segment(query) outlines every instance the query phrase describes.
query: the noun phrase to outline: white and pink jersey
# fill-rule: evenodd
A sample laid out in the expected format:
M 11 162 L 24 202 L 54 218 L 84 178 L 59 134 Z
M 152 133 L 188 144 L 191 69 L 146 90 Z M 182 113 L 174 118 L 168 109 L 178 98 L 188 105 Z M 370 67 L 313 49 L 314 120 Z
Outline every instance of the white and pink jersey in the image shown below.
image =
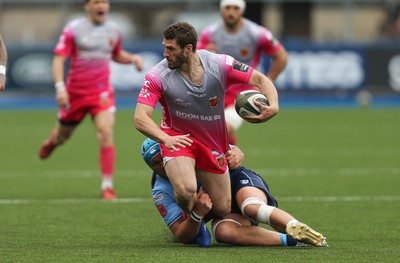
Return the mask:
M 217 53 L 221 53 L 229 55 L 233 57 L 237 60 L 246 64 L 253 68 L 257 68 L 260 62 L 262 53 L 271 56 L 277 52 L 281 48 L 281 44 L 273 35 L 269 30 L 249 20 L 244 18 L 244 23 L 242 28 L 236 34 L 231 34 L 226 31 L 223 21 L 221 20 L 205 28 L 200 35 L 197 49 L 205 49 L 208 44 L 212 43 L 215 45 Z M 241 90 L 254 88 L 250 86 L 236 85 L 230 89 L 226 97 L 225 105 L 227 106 L 232 105 L 236 96 Z
M 184 134 L 188 133 L 205 145 L 219 152 L 224 153 L 229 149 L 227 133 L 224 112 L 224 99 L 227 88 L 234 83 L 248 83 L 250 77 L 253 69 L 229 56 L 212 53 L 205 50 L 199 50 L 197 53 L 201 60 L 204 70 L 203 82 L 199 85 L 194 84 L 183 76 L 179 70 L 168 69 L 166 58 L 148 71 L 145 78 L 144 83 L 138 98 L 138 102 L 155 108 L 159 100 L 162 108 L 162 119 L 161 128 L 164 130 L 172 129 L 174 131 Z
M 110 63 L 112 56 L 118 54 L 122 49 L 121 44 L 122 40 L 121 35 L 114 23 L 107 21 L 101 25 L 96 25 L 92 23 L 86 18 L 82 18 L 73 21 L 67 24 L 62 33 L 54 50 L 55 54 L 70 58 L 70 66 L 67 81 L 67 89 L 69 93 L 80 95 L 84 95 L 100 93 L 106 90 L 112 89 L 110 82 Z

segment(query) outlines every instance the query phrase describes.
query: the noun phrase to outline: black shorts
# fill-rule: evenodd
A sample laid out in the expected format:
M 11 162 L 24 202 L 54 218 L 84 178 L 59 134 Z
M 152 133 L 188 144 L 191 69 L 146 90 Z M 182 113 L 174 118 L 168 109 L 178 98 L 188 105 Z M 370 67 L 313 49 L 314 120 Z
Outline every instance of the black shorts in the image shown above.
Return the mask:
M 255 172 L 244 167 L 241 167 L 237 169 L 230 170 L 231 187 L 232 195 L 232 201 L 231 212 L 241 214 L 241 210 L 238 206 L 236 202 L 236 195 L 239 190 L 244 187 L 255 187 L 263 191 L 267 198 L 269 206 L 278 207 L 278 203 L 276 199 L 271 195 L 268 184 L 264 181 L 262 177 Z

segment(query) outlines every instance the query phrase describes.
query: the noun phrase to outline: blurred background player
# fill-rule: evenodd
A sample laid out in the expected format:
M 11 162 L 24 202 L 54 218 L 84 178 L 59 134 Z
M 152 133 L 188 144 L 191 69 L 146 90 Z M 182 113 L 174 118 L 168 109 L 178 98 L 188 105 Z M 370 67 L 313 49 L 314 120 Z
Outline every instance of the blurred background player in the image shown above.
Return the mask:
M 258 68 L 261 58 L 263 52 L 271 59 L 270 67 L 267 75 L 273 82 L 285 68 L 287 61 L 287 53 L 285 49 L 267 28 L 261 26 L 243 17 L 246 5 L 245 1 L 241 0 L 222 0 L 220 3 L 220 11 L 222 20 L 206 27 L 200 34 L 198 45 L 198 49 L 206 49 L 218 53 L 230 55 L 237 60 L 246 64 L 254 68 Z M 241 84 L 234 84 L 228 90 L 225 96 L 225 114 L 227 125 L 230 144 L 236 144 L 236 132 L 243 123 L 243 119 L 238 116 L 234 107 L 234 100 L 239 92 L 246 89 L 254 89 L 250 86 Z
M 141 71 L 143 67 L 142 57 L 131 54 L 122 49 L 122 39 L 121 34 L 114 23 L 105 19 L 110 9 L 110 4 L 108 0 L 86 0 L 84 6 L 87 16 L 73 21 L 66 25 L 54 51 L 53 70 L 53 76 L 56 92 L 56 100 L 59 106 L 58 121 L 50 136 L 40 147 L 39 156 L 42 160 L 48 158 L 55 148 L 69 139 L 75 129 L 87 114 L 91 114 L 96 130 L 96 135 L 100 145 L 99 156 L 102 178 L 102 199 L 115 199 L 116 195 L 113 188 L 113 179 L 115 159 L 115 151 L 113 137 L 113 131 L 116 107 L 113 88 L 110 83 L 110 60 L 120 63 L 135 65 L 137 70 Z M 70 66 L 66 84 L 64 84 L 64 73 L 66 62 L 70 57 Z
M 232 150 L 227 152 L 229 163 L 232 194 L 232 202 L 231 213 L 224 218 L 213 218 L 213 232 L 216 240 L 223 243 L 244 246 L 294 246 L 308 244 L 321 247 L 326 247 L 327 243 L 323 235 L 315 231 L 305 224 L 300 222 L 286 212 L 278 208 L 278 203 L 271 194 L 267 183 L 256 173 L 242 166 L 243 154 L 238 147 L 232 146 Z M 200 246 L 205 247 L 211 245 L 211 237 L 204 223 L 213 217 L 207 212 L 211 211 L 212 204 L 208 195 L 200 190 L 194 208 L 196 216 L 188 215 L 180 209 L 175 199 L 173 187 L 169 181 L 163 166 L 159 143 L 149 138 L 143 142 L 141 151 L 143 159 L 153 171 L 151 184 L 154 203 L 157 209 L 177 241 L 185 244 L 196 243 Z M 269 225 L 279 232 L 269 230 L 257 225 L 262 222 Z
M 7 50 L 4 42 L 0 33 L 0 92 L 4 90 L 5 89 L 6 75 L 7 57 Z

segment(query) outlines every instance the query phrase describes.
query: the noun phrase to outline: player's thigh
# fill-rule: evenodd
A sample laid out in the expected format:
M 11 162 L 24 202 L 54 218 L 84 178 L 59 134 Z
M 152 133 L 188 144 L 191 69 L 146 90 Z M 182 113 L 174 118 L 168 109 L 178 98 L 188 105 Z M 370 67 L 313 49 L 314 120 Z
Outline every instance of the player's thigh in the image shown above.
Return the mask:
M 78 123 L 76 124 L 64 124 L 59 122 L 58 124 L 57 122 L 58 134 L 59 138 L 63 140 L 64 139 L 66 139 L 70 137 L 78 125 Z
M 93 119 L 97 130 L 105 129 L 114 127 L 115 121 L 115 112 L 109 111 L 101 111 L 94 115 Z
M 229 172 L 222 174 L 215 174 L 201 170 L 197 170 L 196 173 L 198 178 L 202 185 L 206 190 L 210 197 L 213 202 L 213 207 L 215 201 L 218 200 L 222 202 L 225 202 L 231 199 L 231 192 Z
M 184 191 L 195 192 L 197 189 L 197 183 L 195 171 L 194 167 L 195 165 L 195 160 L 192 158 L 184 156 L 178 156 L 180 157 L 175 157 L 165 162 L 164 167 L 170 181 L 176 191 Z
M 247 186 L 242 188 L 237 192 L 236 197 L 236 201 L 239 207 L 241 207 L 242 203 L 247 199 L 253 197 L 255 197 L 262 200 L 266 203 L 267 203 L 267 199 L 266 194 L 260 189 L 255 187 L 249 186 Z

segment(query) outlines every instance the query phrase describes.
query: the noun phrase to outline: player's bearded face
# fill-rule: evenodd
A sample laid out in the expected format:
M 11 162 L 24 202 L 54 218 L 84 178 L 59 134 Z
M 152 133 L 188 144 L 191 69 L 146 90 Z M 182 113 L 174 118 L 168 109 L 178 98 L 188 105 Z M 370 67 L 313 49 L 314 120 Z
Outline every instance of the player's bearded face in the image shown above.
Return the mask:
M 180 68 L 183 64 L 187 62 L 188 58 L 185 54 L 184 51 L 185 50 L 180 48 L 172 52 L 170 52 L 166 55 L 165 56 L 168 62 L 168 68 L 172 69 L 176 69 Z
M 221 10 L 221 13 L 226 26 L 230 28 L 232 28 L 236 27 L 239 23 L 242 16 L 242 12 L 239 8 L 239 7 L 233 5 L 229 5 L 227 6 Z

